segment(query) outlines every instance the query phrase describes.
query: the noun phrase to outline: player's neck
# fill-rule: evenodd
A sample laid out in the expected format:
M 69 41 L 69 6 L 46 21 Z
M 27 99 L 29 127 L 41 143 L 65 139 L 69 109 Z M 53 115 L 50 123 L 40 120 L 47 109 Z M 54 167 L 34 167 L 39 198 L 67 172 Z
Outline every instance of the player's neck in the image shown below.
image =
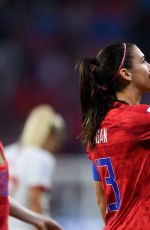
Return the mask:
M 141 94 L 137 92 L 130 90 L 125 90 L 121 92 L 117 92 L 117 97 L 118 99 L 126 102 L 130 105 L 140 104 L 141 98 Z

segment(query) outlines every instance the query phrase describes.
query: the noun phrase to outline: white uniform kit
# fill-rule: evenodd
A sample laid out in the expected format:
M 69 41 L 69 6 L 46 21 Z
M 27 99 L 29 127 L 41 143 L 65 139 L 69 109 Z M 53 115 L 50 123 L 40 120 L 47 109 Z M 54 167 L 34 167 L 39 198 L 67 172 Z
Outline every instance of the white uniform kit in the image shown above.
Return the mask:
M 45 215 L 49 215 L 50 211 L 50 191 L 52 187 L 52 178 L 53 178 L 56 165 L 56 161 L 53 155 L 47 151 L 30 145 L 26 146 L 15 144 L 5 147 L 5 155 L 9 165 L 9 173 L 10 177 L 9 184 L 9 192 L 10 196 L 27 208 L 29 208 L 28 202 L 28 198 L 29 188 L 36 186 L 44 188 L 44 193 L 41 202 Z M 24 223 L 13 218 L 9 218 L 9 230 L 29 230 L 33 229 L 33 226 Z

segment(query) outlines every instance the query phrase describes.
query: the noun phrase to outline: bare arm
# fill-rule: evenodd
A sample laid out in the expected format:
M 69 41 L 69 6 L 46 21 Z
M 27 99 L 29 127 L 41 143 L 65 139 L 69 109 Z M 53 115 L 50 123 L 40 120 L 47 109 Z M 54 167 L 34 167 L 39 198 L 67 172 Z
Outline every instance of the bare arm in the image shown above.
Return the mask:
M 43 210 L 42 211 L 41 198 L 44 191 L 44 189 L 40 187 L 36 187 L 38 186 L 34 187 L 29 187 L 28 203 L 30 205 L 28 206 L 30 210 L 34 211 L 34 212 L 42 214 Z M 37 228 L 34 228 L 34 230 L 37 230 Z
M 41 201 L 41 197 L 44 191 L 42 188 L 38 187 L 30 187 L 29 190 L 29 194 L 28 198 L 29 208 L 30 209 L 33 211 L 34 211 L 38 213 L 42 213 L 43 209 L 42 211 Z
M 102 217 L 104 221 L 105 224 L 106 205 L 104 193 L 101 182 L 99 181 L 94 181 L 94 186 L 96 194 L 97 201 Z
M 14 217 L 28 223 L 33 225 L 39 229 L 40 230 L 62 230 L 62 228 L 53 220 L 49 218 L 43 216 L 27 209 L 22 206 L 9 197 L 10 205 L 10 212 L 9 214 Z

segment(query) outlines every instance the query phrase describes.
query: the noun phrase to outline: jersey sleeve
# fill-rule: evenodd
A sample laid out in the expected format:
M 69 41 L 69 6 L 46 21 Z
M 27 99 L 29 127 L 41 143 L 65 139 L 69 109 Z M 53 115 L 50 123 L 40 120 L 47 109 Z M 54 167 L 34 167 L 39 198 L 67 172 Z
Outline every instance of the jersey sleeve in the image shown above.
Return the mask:
M 54 159 L 48 160 L 43 158 L 43 159 L 37 157 L 32 163 L 29 168 L 30 173 L 29 171 L 30 179 L 29 177 L 28 182 L 29 186 L 35 187 L 36 186 L 41 187 L 47 190 L 51 189 L 52 185 L 52 182 L 54 174 L 55 168 L 56 163 Z
M 131 109 L 132 117 L 130 125 L 130 132 L 133 137 L 137 138 L 138 142 L 145 143 L 143 142 L 148 143 L 150 144 L 150 106 L 148 105 L 138 105 L 135 110 L 134 106 L 132 111 Z M 128 123 L 127 125 L 129 125 Z
M 97 171 L 92 161 L 91 162 L 91 167 L 93 179 L 95 181 L 101 181 Z

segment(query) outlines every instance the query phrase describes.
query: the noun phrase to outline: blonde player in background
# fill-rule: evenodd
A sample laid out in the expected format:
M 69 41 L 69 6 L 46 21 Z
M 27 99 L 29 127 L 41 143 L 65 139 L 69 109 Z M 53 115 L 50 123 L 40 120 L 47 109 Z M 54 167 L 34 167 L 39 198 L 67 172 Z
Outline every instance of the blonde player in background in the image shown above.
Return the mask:
M 50 199 L 52 184 L 56 162 L 55 158 L 53 154 L 61 148 L 66 136 L 66 131 L 64 119 L 60 115 L 55 112 L 51 106 L 47 105 L 41 105 L 34 108 L 29 115 L 26 121 L 19 141 L 5 148 L 6 158 L 9 164 L 10 176 L 9 190 L 10 194 L 13 198 L 24 206 L 38 213 L 41 213 L 48 216 L 50 211 Z M 34 228 L 32 226 L 12 218 L 10 218 L 9 225 L 9 230 L 30 230 Z

